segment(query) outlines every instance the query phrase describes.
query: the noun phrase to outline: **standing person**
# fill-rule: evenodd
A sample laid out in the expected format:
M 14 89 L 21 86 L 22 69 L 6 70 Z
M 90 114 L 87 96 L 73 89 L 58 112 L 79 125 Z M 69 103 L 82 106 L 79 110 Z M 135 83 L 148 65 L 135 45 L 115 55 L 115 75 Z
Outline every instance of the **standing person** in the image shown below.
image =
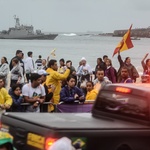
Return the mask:
M 45 82 L 48 75 L 49 75 L 45 70 L 41 69 L 42 70 L 38 70 L 38 74 L 41 75 L 41 83 L 44 87 L 46 96 L 45 97 L 45 102 L 53 102 L 53 94 L 55 90 L 55 86 L 51 85 L 49 85 L 47 86 Z M 43 105 L 43 109 L 42 112 L 50 112 L 50 110 L 48 106 L 50 105 Z
M 60 101 L 67 103 L 72 103 L 76 100 L 78 100 L 82 102 L 86 99 L 85 98 L 84 94 L 81 89 L 75 86 L 76 81 L 74 77 L 74 76 L 71 75 L 67 77 L 67 85 L 64 87 L 62 89 L 60 93 Z
M 120 54 L 120 50 L 118 53 L 118 59 L 120 66 L 119 70 L 118 71 L 117 78 L 119 83 L 122 79 L 121 78 L 121 68 L 124 66 L 128 68 L 130 78 L 135 82 L 136 82 L 136 78 L 140 77 L 139 76 L 139 74 L 136 69 L 131 63 L 131 61 L 130 57 L 126 57 L 124 63 L 123 61 Z
M 13 103 L 10 109 L 10 111 L 15 112 L 23 112 L 23 107 L 21 105 L 22 101 L 23 103 L 23 98 L 21 93 L 21 89 L 19 85 L 13 85 L 11 89 L 9 91 L 10 96 L 12 97 Z
M 47 72 L 51 75 L 47 76 L 46 83 L 47 86 L 52 85 L 56 86 L 55 87 L 55 93 L 54 91 L 53 96 L 54 104 L 58 104 L 60 99 L 61 83 L 61 81 L 66 79 L 70 73 L 70 63 L 67 63 L 66 66 L 67 68 L 65 72 L 63 73 L 65 74 L 61 74 L 56 71 L 58 70 L 57 61 L 54 59 L 52 59 L 49 61 L 48 68 L 46 71 Z
M 96 72 L 98 69 L 102 69 L 102 65 L 103 63 L 102 58 L 97 58 L 97 64 L 95 68 L 95 74 L 94 72 L 95 75 L 95 79 L 96 77 Z
M 63 58 L 59 60 L 60 67 L 59 65 L 58 70 L 58 72 L 62 74 L 66 71 L 67 68 L 65 64 L 65 60 Z
M 148 58 L 149 59 L 146 59 L 147 57 L 149 54 L 148 52 L 144 57 L 141 62 L 143 69 L 143 75 L 146 75 L 144 74 L 149 75 L 150 75 L 150 59 Z M 145 63 L 145 58 L 146 60 L 146 61 Z
M 104 70 L 104 73 L 107 67 L 106 64 L 106 59 L 107 61 L 108 57 L 109 56 L 105 55 L 103 57 L 103 62 L 101 64 L 101 69 Z
M 34 72 L 34 62 L 32 58 L 33 53 L 30 51 L 26 54 L 29 56 L 25 59 L 24 64 L 25 62 L 25 70 L 27 82 L 29 82 L 30 74 Z
M 43 86 L 42 84 L 41 86 L 41 75 L 40 75 L 37 73 L 31 73 L 31 83 L 25 84 L 22 89 L 22 94 L 24 97 L 24 101 L 31 104 L 32 105 L 27 106 L 27 107 L 26 111 L 29 112 L 40 112 L 40 104 L 42 104 L 44 102 L 45 98 L 45 90 Z
M 15 57 L 12 61 L 12 65 L 13 67 L 11 71 L 11 80 L 10 87 L 11 87 L 16 84 L 19 84 L 21 86 L 22 83 L 21 82 L 22 75 L 21 68 L 19 64 L 19 60 L 16 58 Z
M 41 69 L 46 70 L 47 68 L 47 63 L 46 59 L 42 59 L 42 64 Z
M 80 68 L 82 65 L 82 61 L 79 61 L 79 66 L 77 68 L 76 75 L 77 75 L 77 86 L 80 87 L 81 83 L 81 76 L 82 75 L 78 74 L 77 73 L 79 73 L 80 69 Z
M 124 66 L 124 67 L 121 68 L 121 79 L 122 79 L 120 83 L 134 83 L 132 79 L 130 78 L 128 68 Z
M 5 82 L 4 86 L 7 87 L 8 83 L 7 79 L 8 81 L 7 77 L 9 73 L 9 66 L 7 60 L 7 58 L 6 57 L 2 57 L 1 59 L 0 72 L 0 76 L 3 77 L 4 77 L 5 81 Z
M 25 71 L 24 67 L 24 63 L 22 59 L 23 55 L 22 51 L 21 50 L 17 50 L 16 52 L 16 56 L 11 59 L 9 67 L 11 71 L 13 67 L 12 62 L 13 59 L 16 58 L 19 60 L 19 64 L 22 68 L 23 72 L 23 75 Z
M 95 100 L 97 96 L 98 92 L 95 88 L 94 90 L 94 85 L 92 81 L 88 81 L 86 84 L 87 93 L 86 96 L 86 100 Z
M 117 79 L 115 78 L 117 77 L 116 74 L 117 74 L 115 69 L 112 65 L 112 61 L 109 59 L 107 59 L 106 62 L 106 67 L 107 67 L 105 71 L 105 76 L 109 78 L 108 79 L 113 83 L 116 83 Z
M 35 62 L 36 66 L 36 67 L 38 70 L 41 69 L 42 63 L 42 56 L 40 54 L 38 58 Z
M 1 113 L 10 108 L 12 104 L 12 99 L 10 95 L 8 94 L 7 90 L 3 87 L 4 85 L 4 78 L 2 77 L 0 77 L 0 113 Z

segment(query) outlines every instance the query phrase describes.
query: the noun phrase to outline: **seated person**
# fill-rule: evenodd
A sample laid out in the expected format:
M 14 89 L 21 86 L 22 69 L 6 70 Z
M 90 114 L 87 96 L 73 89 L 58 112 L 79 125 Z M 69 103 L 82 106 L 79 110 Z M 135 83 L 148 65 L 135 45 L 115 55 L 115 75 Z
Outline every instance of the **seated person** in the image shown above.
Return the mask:
M 4 112 L 11 107 L 12 103 L 12 99 L 10 95 L 9 95 L 7 91 L 4 87 L 4 80 L 6 80 L 2 77 L 0 77 L 0 114 Z
M 92 81 L 88 81 L 86 84 L 87 93 L 86 96 L 86 100 L 95 100 L 97 96 L 98 92 L 95 88 L 94 90 L 94 85 Z
M 99 90 L 105 86 L 107 84 L 112 84 L 112 83 L 108 78 L 104 76 L 104 70 L 100 69 L 98 69 L 96 73 L 96 79 L 94 81 L 94 87 L 99 93 Z
M 13 85 L 11 89 L 9 91 L 10 96 L 12 97 L 13 103 L 10 109 L 10 111 L 15 112 L 22 112 L 23 110 L 23 106 L 22 108 L 21 104 L 23 101 L 23 97 L 21 93 L 21 90 L 20 85 L 16 84 L 17 85 Z
M 68 103 L 72 103 L 76 100 L 80 100 L 78 101 L 82 102 L 86 99 L 85 98 L 84 94 L 81 89 L 76 86 L 75 85 L 75 81 L 76 83 L 74 76 L 71 75 L 67 77 L 67 85 L 64 87 L 62 89 L 60 93 L 60 101 L 62 101 Z

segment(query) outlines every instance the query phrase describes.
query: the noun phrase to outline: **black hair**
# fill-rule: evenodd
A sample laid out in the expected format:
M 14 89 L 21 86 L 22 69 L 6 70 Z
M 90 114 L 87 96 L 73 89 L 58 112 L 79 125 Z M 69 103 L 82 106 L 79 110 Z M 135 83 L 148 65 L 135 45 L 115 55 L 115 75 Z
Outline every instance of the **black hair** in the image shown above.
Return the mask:
M 100 70 L 99 68 L 96 72 L 100 71 L 104 71 L 104 70 L 100 68 Z
M 127 60 L 127 59 L 131 57 L 126 57 L 125 60 L 125 64 Z
M 7 63 L 8 64 L 7 58 L 3 56 L 2 58 L 4 58 L 6 64 Z
M 16 84 L 12 86 L 12 90 L 13 92 L 19 87 L 21 89 L 20 85 L 18 84 Z
M 71 66 L 72 65 L 72 61 L 71 60 L 67 60 L 66 63 L 66 64 L 70 62 Z
M 40 54 L 39 56 L 40 60 L 42 57 Z
M 150 60 L 150 59 L 147 59 L 146 62 L 146 66 L 147 64 Z
M 74 75 L 69 75 L 66 80 L 67 81 L 68 81 L 72 78 L 75 79 L 76 82 L 76 80 Z
M 34 53 L 30 51 L 27 53 L 28 57 L 29 57 Z
M 64 63 L 65 63 L 65 60 L 63 58 L 59 60 L 60 63 L 60 61 Z
M 103 60 L 107 57 L 109 56 L 105 55 L 103 56 Z
M 94 87 L 94 83 L 91 81 L 87 81 L 86 84 L 87 86 L 87 83 L 91 83 L 92 85 L 92 87 Z
M 58 60 L 52 59 L 51 59 L 48 64 L 48 67 L 50 67 L 54 65 L 57 61 Z
M 2 81 L 5 82 L 5 77 L 4 76 L 0 76 L 0 80 L 4 80 Z
M 101 62 L 102 62 L 102 58 L 96 58 Z
M 16 53 L 16 55 L 22 52 L 22 50 L 17 50 Z
M 30 77 L 31 83 L 34 81 L 38 80 L 38 79 L 42 76 L 37 73 L 31 73 Z
M 129 69 L 125 66 L 124 66 L 120 69 L 123 70 L 121 69 L 126 69 L 128 72 L 129 74 Z
M 13 58 L 12 61 L 14 61 L 17 65 L 19 61 L 17 58 Z

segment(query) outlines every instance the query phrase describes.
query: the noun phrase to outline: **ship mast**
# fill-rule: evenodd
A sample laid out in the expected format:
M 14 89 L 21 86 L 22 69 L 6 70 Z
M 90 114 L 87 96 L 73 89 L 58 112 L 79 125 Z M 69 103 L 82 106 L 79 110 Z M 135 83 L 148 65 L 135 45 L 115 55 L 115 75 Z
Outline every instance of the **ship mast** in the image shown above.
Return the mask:
M 14 18 L 16 21 L 15 28 L 20 28 L 20 22 L 18 16 L 17 18 L 15 14 Z

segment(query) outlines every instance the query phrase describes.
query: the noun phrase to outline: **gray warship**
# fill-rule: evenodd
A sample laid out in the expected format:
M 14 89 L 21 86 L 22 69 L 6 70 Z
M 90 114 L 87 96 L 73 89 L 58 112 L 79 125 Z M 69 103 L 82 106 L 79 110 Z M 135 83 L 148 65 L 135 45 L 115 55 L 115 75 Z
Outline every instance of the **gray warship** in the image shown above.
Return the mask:
M 11 27 L 7 30 L 0 31 L 0 39 L 15 39 L 30 40 L 35 40 L 33 39 L 37 40 L 35 39 L 40 40 L 53 40 L 59 35 L 57 34 L 45 34 L 40 31 L 42 30 L 36 30 L 34 33 L 34 28 L 31 24 L 30 26 L 24 25 L 20 25 L 20 21 L 18 17 L 15 16 L 14 18 L 16 22 L 15 27 Z

